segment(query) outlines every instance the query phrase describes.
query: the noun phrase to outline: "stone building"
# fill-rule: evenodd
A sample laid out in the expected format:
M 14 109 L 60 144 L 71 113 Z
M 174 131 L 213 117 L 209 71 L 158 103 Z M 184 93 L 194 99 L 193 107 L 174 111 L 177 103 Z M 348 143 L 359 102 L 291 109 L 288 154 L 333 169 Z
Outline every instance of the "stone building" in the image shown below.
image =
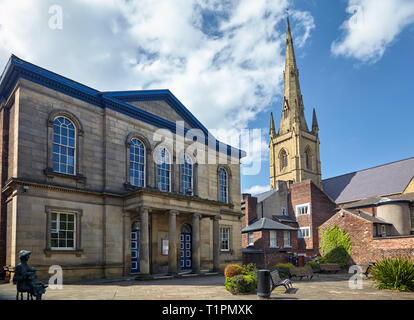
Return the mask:
M 299 71 L 297 67 L 289 21 L 288 17 L 287 22 L 286 56 L 284 76 L 284 90 L 281 121 L 278 132 L 276 132 L 273 116 L 271 113 L 270 128 L 270 142 L 269 146 L 270 156 L 270 183 L 271 189 L 275 189 L 278 180 L 298 182 L 310 179 L 321 189 L 321 168 L 319 144 L 319 129 L 315 109 L 313 111 L 313 115 L 312 130 L 309 130 L 304 113 L 304 104 L 299 81 Z
M 65 281 L 136 274 L 175 273 L 190 270 L 196 273 L 206 270 L 222 270 L 226 263 L 241 262 L 240 159 L 245 153 L 215 140 L 206 129 L 180 102 L 169 90 L 101 92 L 12 56 L 0 78 L 0 151 L 2 162 L 1 168 L 0 265 L 15 266 L 19 259 L 18 252 L 23 249 L 32 251 L 31 262 L 38 270 L 40 277 L 47 277 L 50 265 L 61 265 Z

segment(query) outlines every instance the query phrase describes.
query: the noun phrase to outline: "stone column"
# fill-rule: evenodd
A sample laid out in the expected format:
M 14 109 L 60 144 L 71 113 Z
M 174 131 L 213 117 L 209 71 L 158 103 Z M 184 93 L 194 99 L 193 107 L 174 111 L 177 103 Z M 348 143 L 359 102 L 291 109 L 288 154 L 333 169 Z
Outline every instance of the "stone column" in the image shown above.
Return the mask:
M 219 224 L 219 220 L 222 218 L 218 215 L 217 215 L 213 217 L 213 271 L 217 272 L 219 269 L 219 257 L 220 243 Z
M 175 210 L 170 210 L 169 213 L 169 228 L 168 235 L 169 239 L 168 258 L 168 270 L 169 274 L 176 274 L 178 270 L 177 269 L 177 240 L 176 221 L 176 217 L 179 213 Z
M 149 213 L 151 209 L 145 207 L 141 207 L 140 210 L 140 274 L 150 274 L 150 265 L 149 242 Z
M 192 265 L 193 273 L 200 273 L 200 264 L 201 260 L 200 247 L 200 221 L 201 215 L 197 213 L 194 213 L 192 217 Z

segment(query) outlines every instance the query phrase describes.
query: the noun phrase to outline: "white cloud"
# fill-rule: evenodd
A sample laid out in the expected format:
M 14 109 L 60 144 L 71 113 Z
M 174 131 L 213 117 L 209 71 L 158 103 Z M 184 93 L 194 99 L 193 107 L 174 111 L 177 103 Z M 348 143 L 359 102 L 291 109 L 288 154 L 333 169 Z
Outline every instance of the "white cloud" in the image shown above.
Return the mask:
M 249 194 L 256 195 L 270 190 L 270 185 L 262 186 L 264 185 L 256 185 L 249 188 L 245 189 L 243 193 L 247 193 Z
M 385 51 L 403 29 L 414 22 L 414 0 L 396 0 L 390 1 L 380 0 L 348 0 L 347 13 L 353 15 L 342 24 L 341 28 L 344 33 L 341 39 L 332 43 L 331 50 L 334 55 L 355 58 L 364 62 L 376 63 L 382 57 Z
M 170 89 L 199 120 L 209 128 L 242 128 L 260 112 L 266 109 L 274 97 L 281 93 L 284 62 L 283 52 L 285 41 L 284 29 L 285 9 L 289 4 L 289 0 L 176 0 L 172 1 L 154 0 L 127 1 L 123 0 L 75 0 L 71 1 L 55 0 L 34 1 L 28 0 L 0 0 L 0 63 L 3 67 L 11 53 L 36 64 L 100 90 Z M 314 25 L 312 16 L 307 12 L 293 11 L 291 22 L 300 47 L 305 43 Z M 63 30 L 52 30 L 48 27 L 49 7 L 56 4 L 63 8 Z

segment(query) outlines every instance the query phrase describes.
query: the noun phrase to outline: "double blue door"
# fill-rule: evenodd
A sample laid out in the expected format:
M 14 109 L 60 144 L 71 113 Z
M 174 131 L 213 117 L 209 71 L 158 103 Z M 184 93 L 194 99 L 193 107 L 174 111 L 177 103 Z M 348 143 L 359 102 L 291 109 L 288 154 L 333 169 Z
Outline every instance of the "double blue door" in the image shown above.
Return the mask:
M 188 270 L 192 268 L 192 258 L 191 251 L 192 253 L 191 242 L 191 232 L 182 232 L 180 238 L 181 242 L 180 246 L 181 252 L 181 269 L 184 270 Z
M 131 233 L 131 273 L 139 273 L 140 271 L 140 230 L 138 229 L 133 229 Z

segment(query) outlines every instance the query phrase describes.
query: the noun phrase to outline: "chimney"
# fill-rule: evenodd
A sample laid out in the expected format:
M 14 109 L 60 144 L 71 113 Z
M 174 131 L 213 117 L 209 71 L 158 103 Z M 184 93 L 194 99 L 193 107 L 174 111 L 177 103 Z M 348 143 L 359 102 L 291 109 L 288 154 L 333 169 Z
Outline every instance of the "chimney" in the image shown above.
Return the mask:
M 248 197 L 251 197 L 251 194 L 247 193 L 243 193 L 242 195 L 242 199 L 244 200 Z
M 254 219 L 257 219 L 257 198 L 249 195 L 245 198 L 246 203 L 245 206 L 245 220 L 246 226 L 250 224 Z

